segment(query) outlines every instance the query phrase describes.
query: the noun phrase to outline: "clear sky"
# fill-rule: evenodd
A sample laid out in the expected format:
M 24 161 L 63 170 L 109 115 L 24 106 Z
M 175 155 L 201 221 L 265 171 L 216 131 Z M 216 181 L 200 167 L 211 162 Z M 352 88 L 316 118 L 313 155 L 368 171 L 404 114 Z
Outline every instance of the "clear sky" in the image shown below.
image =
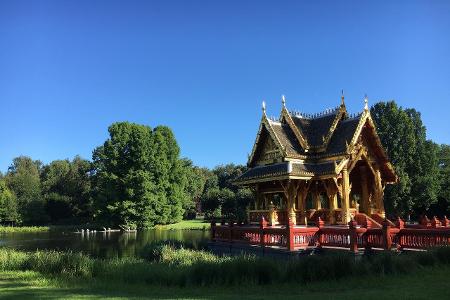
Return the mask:
M 107 126 L 116 121 L 127 121 L 156 126 L 163 123 L 173 129 L 184 156 L 191 158 L 196 165 L 212 167 L 222 163 L 245 163 L 254 141 L 261 116 L 261 101 L 266 100 L 269 115 L 278 115 L 281 105 L 280 95 L 285 94 L 288 108 L 311 113 L 339 105 L 341 88 L 345 90 L 347 107 L 352 112 L 362 111 L 364 93 L 368 94 L 370 103 L 394 99 L 403 107 L 413 107 L 420 111 L 428 131 L 428 137 L 439 143 L 450 143 L 450 1 L 210 1 L 36 1 L 0 0 L 0 171 L 6 171 L 13 157 L 27 155 L 46 163 L 55 159 L 72 158 L 76 153 L 90 160 L 93 149 L 107 139 Z

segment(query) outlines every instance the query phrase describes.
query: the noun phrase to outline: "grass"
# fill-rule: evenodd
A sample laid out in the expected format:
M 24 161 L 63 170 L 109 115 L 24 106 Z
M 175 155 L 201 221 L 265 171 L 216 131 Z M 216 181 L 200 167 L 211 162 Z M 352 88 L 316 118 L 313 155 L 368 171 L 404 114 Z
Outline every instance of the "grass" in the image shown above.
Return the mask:
M 45 232 L 50 231 L 50 227 L 46 226 L 21 226 L 17 227 L 5 226 L 0 226 L 0 233 L 26 233 L 41 232 Z
M 214 286 L 226 287 L 243 285 L 256 286 L 274 285 L 286 283 L 305 285 L 317 282 L 350 279 L 362 276 L 376 275 L 380 276 L 389 275 L 394 276 L 415 273 L 426 267 L 445 266 L 450 266 L 450 248 L 439 248 L 425 252 L 406 254 L 381 253 L 357 259 L 349 254 L 333 254 L 309 256 L 294 260 L 276 260 L 249 256 L 227 257 L 220 257 L 204 251 L 186 249 L 179 246 L 154 244 L 147 248 L 148 253 L 143 253 L 141 258 L 122 258 L 106 260 L 92 258 L 81 253 L 50 251 L 25 252 L 9 249 L 0 249 L 0 271 L 36 271 L 43 274 L 65 278 L 83 278 L 87 280 L 98 279 L 98 280 L 124 282 L 134 284 L 148 284 L 158 286 L 177 287 Z
M 450 248 L 438 248 L 425 252 L 399 255 L 390 253 L 383 253 L 361 258 L 357 260 L 352 256 L 342 254 L 305 257 L 297 260 L 273 260 L 248 256 L 234 257 L 219 257 L 205 251 L 197 251 L 185 248 L 179 242 L 171 244 L 151 244 L 145 250 L 149 252 L 141 258 L 126 258 L 106 260 L 95 259 L 81 253 L 48 251 L 24 252 L 10 249 L 0 248 L 0 299 L 32 299 L 36 298 L 55 299 L 97 299 L 101 298 L 130 299 L 152 298 L 157 299 L 234 299 L 238 298 L 255 299 L 277 298 L 296 299 L 380 299 L 381 296 L 388 299 L 427 299 L 431 298 L 450 299 L 450 289 L 448 289 L 448 279 L 450 275 Z
M 249 286 L 245 285 L 228 287 L 203 287 L 199 288 L 189 287 L 169 287 L 150 285 L 143 283 L 137 284 L 99 279 L 84 280 L 79 278 L 67 278 L 48 276 L 32 271 L 0 271 L 0 299 L 103 299 L 107 298 L 116 299 L 244 299 L 313 299 L 363 299 L 367 300 L 384 298 L 389 299 L 450 299 L 450 289 L 448 289 L 448 279 L 450 275 L 450 266 L 443 267 L 427 267 L 408 275 L 388 276 L 367 276 L 336 281 L 319 282 L 306 285 L 290 284 L 281 284 L 266 286 Z
M 53 225 L 49 226 L 18 226 L 14 227 L 10 226 L 0 226 L 0 233 L 24 233 L 45 232 L 57 230 L 67 230 L 76 231 L 74 230 L 84 227 L 81 225 Z M 210 223 L 204 221 L 200 219 L 195 219 L 193 220 L 184 220 L 178 223 L 165 225 L 156 225 L 155 228 L 157 229 L 172 230 L 210 230 Z M 93 227 L 100 227 L 95 225 L 90 226 Z
M 209 230 L 210 228 L 210 223 L 203 221 L 205 220 L 199 219 L 194 219 L 192 220 L 184 220 L 178 223 L 165 225 L 158 225 L 154 227 L 160 229 L 177 230 Z

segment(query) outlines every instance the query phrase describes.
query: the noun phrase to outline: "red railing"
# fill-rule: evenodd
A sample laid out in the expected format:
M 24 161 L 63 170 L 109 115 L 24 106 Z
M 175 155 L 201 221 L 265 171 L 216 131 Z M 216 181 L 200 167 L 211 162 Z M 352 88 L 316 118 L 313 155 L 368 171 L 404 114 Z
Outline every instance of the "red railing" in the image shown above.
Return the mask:
M 426 249 L 431 247 L 442 246 L 450 246 L 450 228 L 440 228 L 418 229 L 405 228 L 400 230 L 396 236 L 397 241 L 399 249 Z
M 304 249 L 308 247 L 329 247 L 345 249 L 355 252 L 362 248 L 369 249 L 389 249 L 396 248 L 400 250 L 411 249 L 425 249 L 438 246 L 450 246 L 450 226 L 446 223 L 446 227 L 430 228 L 404 228 L 404 222 L 398 219 L 395 227 L 390 227 L 391 222 L 383 221 L 383 228 L 370 228 L 359 227 L 356 221 L 349 222 L 348 227 L 324 227 L 323 222 L 319 218 L 317 222 L 318 227 L 295 227 L 292 223 L 282 227 L 273 227 L 267 226 L 267 223 L 263 217 L 260 221 L 259 226 L 248 226 L 236 225 L 232 223 L 228 225 L 218 226 L 214 223 L 211 224 L 212 240 L 231 243 L 241 243 L 255 245 L 259 245 L 263 247 L 270 246 L 274 246 L 291 250 L 300 249 Z

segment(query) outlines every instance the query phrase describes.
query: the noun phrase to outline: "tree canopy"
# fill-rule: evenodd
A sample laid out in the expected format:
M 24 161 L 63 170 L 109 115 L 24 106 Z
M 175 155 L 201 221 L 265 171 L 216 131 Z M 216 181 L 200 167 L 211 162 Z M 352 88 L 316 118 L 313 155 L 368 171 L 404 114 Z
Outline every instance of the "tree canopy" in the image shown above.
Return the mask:
M 42 168 L 41 176 L 42 190 L 43 195 L 46 201 L 46 208 L 51 221 L 55 222 L 66 219 L 76 219 L 80 221 L 89 221 L 92 215 L 91 183 L 90 175 L 92 167 L 90 162 L 77 156 L 71 161 L 67 160 L 56 160 L 47 165 Z
M 385 205 L 386 211 L 390 214 L 397 214 L 404 215 L 412 213 L 421 214 L 425 212 L 431 205 L 437 201 L 437 196 L 439 192 L 439 173 L 437 155 L 439 147 L 431 141 L 426 139 L 426 129 L 422 122 L 420 113 L 413 109 L 405 109 L 397 105 L 394 101 L 378 103 L 372 107 L 371 112 L 373 118 L 376 124 L 378 133 L 390 159 L 394 166 L 399 178 L 399 183 L 394 185 L 387 185 L 385 192 Z
M 40 172 L 42 163 L 39 161 L 34 161 L 29 157 L 21 156 L 14 159 L 12 164 L 9 168 L 5 178 L 7 185 L 14 193 L 17 199 L 17 203 L 20 214 L 20 219 L 27 224 L 40 224 L 48 221 L 45 211 L 45 204 L 41 193 Z
M 233 180 L 246 171 L 247 167 L 240 165 L 229 164 L 218 166 L 208 173 L 202 198 L 202 209 L 208 218 L 217 217 L 223 217 L 240 221 L 244 221 L 246 217 L 245 211 L 253 196 L 253 193 L 247 188 L 241 188 L 233 184 Z
M 183 215 L 188 197 L 187 190 L 187 182 L 183 163 L 179 157 L 179 147 L 172 132 L 168 127 L 160 126 L 152 130 L 149 126 L 140 125 L 126 122 L 112 124 L 108 129 L 110 137 L 103 145 L 94 150 L 93 157 L 93 162 L 95 170 L 95 191 L 96 207 L 98 216 L 115 224 L 125 224 L 140 227 L 146 227 L 180 221 Z

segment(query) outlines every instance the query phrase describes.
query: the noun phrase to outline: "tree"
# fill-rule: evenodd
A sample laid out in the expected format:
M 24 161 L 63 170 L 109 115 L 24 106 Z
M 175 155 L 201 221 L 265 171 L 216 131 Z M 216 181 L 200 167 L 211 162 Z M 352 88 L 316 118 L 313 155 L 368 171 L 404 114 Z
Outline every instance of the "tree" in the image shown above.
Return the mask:
M 432 216 L 436 215 L 442 217 L 443 215 L 450 216 L 450 145 L 440 145 L 438 155 L 439 181 L 440 187 L 438 195 L 438 199 L 436 203 L 432 205 L 430 211 Z
M 383 145 L 394 166 L 399 178 L 399 183 L 394 185 L 387 185 L 385 192 L 385 208 L 389 214 L 397 214 L 404 215 L 414 212 L 416 215 L 424 213 L 432 204 L 436 202 L 439 186 L 437 163 L 437 147 L 433 142 L 426 140 L 426 129 L 421 120 L 420 113 L 413 109 L 404 109 L 398 106 L 393 100 L 389 102 L 381 102 L 372 107 L 371 113 L 377 127 L 377 130 Z
M 197 212 L 197 204 L 200 202 L 201 196 L 204 190 L 207 177 L 209 170 L 205 168 L 201 168 L 193 165 L 192 161 L 185 158 L 181 160 L 182 167 L 184 171 L 183 182 L 184 182 L 185 192 L 188 196 L 183 206 L 184 212 L 185 210 L 184 218 L 191 219 L 195 217 Z
M 27 224 L 37 224 L 44 223 L 49 219 L 45 211 L 45 204 L 41 194 L 40 173 L 41 165 L 41 161 L 34 161 L 29 157 L 21 156 L 13 159 L 13 163 L 9 168 L 5 178 L 6 182 L 8 186 L 17 198 L 19 214 L 22 221 Z
M 162 126 L 157 127 L 153 130 L 148 126 L 141 125 L 125 122 L 113 123 L 108 129 L 110 137 L 103 145 L 94 150 L 93 156 L 96 214 L 104 220 L 116 225 L 125 224 L 140 227 L 149 227 L 155 224 L 162 224 L 180 221 L 184 212 L 183 205 L 188 197 L 185 190 L 183 165 L 179 158 L 179 148 L 172 132 L 168 127 Z
M 56 160 L 43 167 L 41 174 L 42 190 L 43 195 L 46 200 L 46 205 L 47 211 L 52 222 L 57 222 L 65 219 L 72 223 L 76 223 L 89 221 L 91 216 L 90 177 L 91 166 L 90 162 L 77 156 L 70 162 L 68 159 L 64 160 Z
M 202 196 L 202 208 L 207 218 L 218 217 L 222 217 L 239 221 L 244 221 L 246 217 L 246 208 L 253 197 L 253 193 L 247 188 L 241 188 L 233 184 L 233 180 L 238 177 L 246 171 L 246 167 L 241 165 L 228 164 L 215 167 L 206 179 L 204 192 Z
M 19 217 L 17 207 L 17 200 L 15 196 L 9 189 L 6 184 L 5 180 L 0 179 L 0 222 L 15 222 L 19 221 Z

